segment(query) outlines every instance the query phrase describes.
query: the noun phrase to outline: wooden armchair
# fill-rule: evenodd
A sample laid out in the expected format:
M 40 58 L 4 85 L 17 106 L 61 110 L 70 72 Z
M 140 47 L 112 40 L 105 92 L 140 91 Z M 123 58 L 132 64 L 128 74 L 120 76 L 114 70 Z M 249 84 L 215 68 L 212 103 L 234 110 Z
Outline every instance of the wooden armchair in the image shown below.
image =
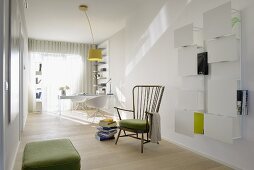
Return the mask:
M 146 85 L 139 85 L 134 87 L 132 91 L 133 99 L 133 109 L 131 110 L 124 109 L 116 107 L 115 108 L 117 111 L 120 120 L 119 123 L 119 132 L 115 143 L 116 145 L 120 137 L 126 137 L 128 136 L 137 139 L 141 140 L 141 153 L 143 153 L 143 144 L 150 142 L 149 135 L 149 131 L 152 127 L 151 122 L 149 125 L 149 123 L 152 119 L 152 113 L 159 112 L 159 110 L 164 90 L 164 86 Z M 128 112 L 133 114 L 133 118 L 132 119 L 128 119 L 122 120 L 119 110 L 120 111 Z M 131 132 L 133 133 L 131 134 L 127 134 L 126 131 Z M 121 136 L 121 131 L 125 134 Z M 137 135 L 141 133 L 141 138 Z M 146 134 L 146 139 L 144 139 L 144 134 Z

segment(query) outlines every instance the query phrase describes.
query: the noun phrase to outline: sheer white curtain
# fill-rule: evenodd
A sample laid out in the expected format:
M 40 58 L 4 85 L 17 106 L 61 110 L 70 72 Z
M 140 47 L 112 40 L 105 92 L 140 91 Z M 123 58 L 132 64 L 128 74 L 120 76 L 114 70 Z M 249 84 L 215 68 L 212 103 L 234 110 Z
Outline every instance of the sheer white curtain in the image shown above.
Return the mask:
M 92 68 L 91 63 L 86 60 L 87 56 L 86 55 L 90 45 L 72 43 L 54 42 L 47 41 L 29 40 L 29 50 L 31 58 L 31 76 L 35 81 L 35 72 L 38 66 L 38 62 L 42 64 L 42 107 L 43 111 L 50 112 L 54 112 L 58 110 L 58 103 L 59 87 L 68 86 L 71 88 L 67 92 L 67 94 L 81 93 L 82 92 L 93 93 L 92 81 Z M 70 102 L 65 103 L 65 108 L 68 109 L 71 107 Z M 34 101 L 36 99 L 33 97 Z M 35 94 L 34 92 L 31 94 Z M 31 89 L 34 90 L 35 88 Z M 35 101 L 32 102 L 35 103 Z

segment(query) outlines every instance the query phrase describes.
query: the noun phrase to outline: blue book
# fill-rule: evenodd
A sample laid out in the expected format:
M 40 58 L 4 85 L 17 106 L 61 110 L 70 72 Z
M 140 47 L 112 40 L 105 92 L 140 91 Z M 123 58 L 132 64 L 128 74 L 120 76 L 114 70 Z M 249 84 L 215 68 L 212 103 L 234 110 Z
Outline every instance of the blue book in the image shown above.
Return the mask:
M 104 128 L 99 126 L 99 127 L 96 128 L 100 131 L 98 132 L 103 132 L 108 134 L 112 133 L 116 133 L 117 131 L 117 129 L 113 128 L 115 129 L 104 129 Z
M 99 126 L 104 130 L 106 130 L 117 129 L 117 127 L 103 127 Z
M 117 132 L 113 133 L 109 133 L 97 132 L 96 134 L 101 137 L 109 137 L 107 138 L 114 136 L 114 134 Z
M 110 137 L 106 137 L 98 136 L 96 133 L 95 137 L 97 140 L 102 141 L 115 139 L 115 137 L 114 136 Z

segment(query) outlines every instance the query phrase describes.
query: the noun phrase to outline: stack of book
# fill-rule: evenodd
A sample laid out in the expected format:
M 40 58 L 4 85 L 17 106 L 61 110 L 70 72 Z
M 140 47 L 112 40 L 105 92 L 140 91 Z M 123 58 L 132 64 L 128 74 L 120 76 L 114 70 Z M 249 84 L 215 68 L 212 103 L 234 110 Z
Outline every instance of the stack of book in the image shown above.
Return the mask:
M 248 90 L 238 90 L 237 93 L 237 107 L 238 115 L 248 115 Z
M 98 131 L 96 132 L 95 137 L 97 140 L 101 141 L 114 139 L 115 138 L 114 136 L 117 132 L 117 125 L 116 121 L 113 121 L 113 119 L 104 119 L 99 122 L 99 126 L 97 128 Z

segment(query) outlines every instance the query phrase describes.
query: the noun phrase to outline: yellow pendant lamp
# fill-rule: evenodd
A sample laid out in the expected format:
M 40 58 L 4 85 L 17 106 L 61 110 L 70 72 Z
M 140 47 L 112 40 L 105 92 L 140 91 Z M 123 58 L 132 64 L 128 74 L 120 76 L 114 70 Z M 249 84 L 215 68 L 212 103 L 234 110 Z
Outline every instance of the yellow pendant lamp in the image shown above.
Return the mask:
M 87 14 L 88 6 L 86 5 L 80 5 L 79 8 L 82 12 L 84 12 L 88 21 L 90 29 L 92 39 L 93 43 L 93 46 L 90 50 L 89 48 L 88 54 L 88 58 L 86 58 L 90 61 L 102 61 L 102 50 L 100 49 L 95 49 L 94 46 L 95 46 L 94 39 L 94 35 L 92 29 L 91 23 L 89 18 Z

